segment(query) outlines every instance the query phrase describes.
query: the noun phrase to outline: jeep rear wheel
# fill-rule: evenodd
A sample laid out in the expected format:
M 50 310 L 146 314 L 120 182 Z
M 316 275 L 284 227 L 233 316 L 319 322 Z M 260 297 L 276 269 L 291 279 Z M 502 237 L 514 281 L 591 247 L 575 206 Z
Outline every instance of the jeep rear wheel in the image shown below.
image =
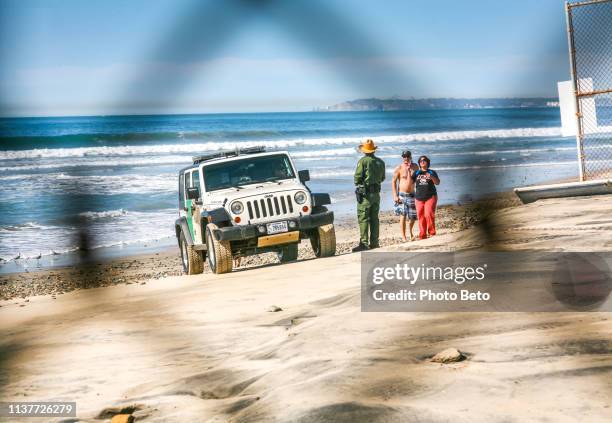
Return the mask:
M 219 241 L 214 238 L 213 231 L 218 228 L 216 224 L 210 223 L 206 226 L 206 238 L 208 261 L 209 266 L 212 272 L 216 274 L 228 273 L 232 271 L 233 260 L 230 243 L 229 241 Z
M 322 257 L 327 257 L 335 255 L 336 251 L 336 242 L 335 229 L 333 224 L 329 224 L 318 227 L 310 237 L 311 245 L 313 249 L 315 256 L 319 258 Z
M 179 243 L 180 241 L 181 260 L 183 267 L 184 273 L 189 274 L 187 275 L 199 274 L 203 272 L 203 261 L 202 256 L 200 252 L 196 251 L 193 245 L 191 246 L 187 244 L 185 236 L 181 230 L 180 238 Z
M 281 263 L 284 263 L 297 260 L 298 256 L 298 245 L 296 242 L 295 244 L 291 244 L 281 247 L 281 251 L 277 253 L 277 255 Z

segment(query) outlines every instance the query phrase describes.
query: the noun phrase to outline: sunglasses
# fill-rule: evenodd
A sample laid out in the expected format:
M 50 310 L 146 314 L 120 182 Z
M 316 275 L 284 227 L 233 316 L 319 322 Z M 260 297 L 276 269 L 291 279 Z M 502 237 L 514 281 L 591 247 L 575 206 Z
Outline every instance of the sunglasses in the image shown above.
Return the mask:
M 422 158 L 419 162 L 423 163 L 427 163 L 427 160 L 423 159 Z

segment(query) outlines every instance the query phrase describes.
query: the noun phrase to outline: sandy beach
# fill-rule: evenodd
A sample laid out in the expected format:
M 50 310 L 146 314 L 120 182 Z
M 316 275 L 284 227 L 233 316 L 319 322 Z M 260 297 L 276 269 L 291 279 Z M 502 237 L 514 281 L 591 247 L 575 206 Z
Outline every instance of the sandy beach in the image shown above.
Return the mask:
M 136 255 L 114 260 L 101 260 L 77 267 L 61 267 L 44 270 L 22 272 L 0 275 L 0 300 L 25 299 L 31 296 L 48 294 L 57 295 L 79 289 L 107 286 L 120 284 L 145 283 L 149 280 L 182 275 L 178 246 L 163 251 L 147 254 Z M 518 205 L 520 201 L 513 195 L 509 193 L 466 205 L 443 206 L 438 209 L 438 227 L 441 234 L 460 231 L 475 225 L 490 211 Z M 359 232 L 355 216 L 336 219 L 337 254 L 346 254 L 357 244 Z M 391 211 L 381 212 L 381 245 L 386 246 L 395 245 L 401 242 L 397 217 Z M 244 269 L 279 262 L 274 253 L 243 258 L 240 269 Z M 302 242 L 300 245 L 299 260 L 315 258 L 308 242 Z M 418 234 L 418 225 L 415 224 L 414 234 Z M 205 272 L 210 271 L 205 264 Z
M 348 222 L 341 230 L 339 256 L 323 259 L 303 258 L 292 264 L 249 263 L 228 275 L 175 276 L 178 264 L 175 252 L 103 264 L 100 268 L 116 270 L 118 275 L 102 278 L 108 286 L 56 294 L 73 286 L 24 299 L 14 297 L 0 302 L 0 331 L 2 335 L 1 400 L 76 400 L 79 421 L 107 421 L 117 413 L 133 414 L 137 421 L 436 421 L 610 421 L 612 417 L 612 315 L 606 313 L 362 313 L 360 309 L 360 254 L 346 254 L 350 242 L 344 236 L 354 231 Z M 492 219 L 499 235 L 488 249 L 542 249 L 554 251 L 612 251 L 612 196 L 553 199 L 520 206 L 509 196 L 499 202 Z M 482 232 L 477 223 L 480 206 L 441 209 L 441 234 L 426 241 L 400 244 L 394 241 L 395 220 L 385 215 L 385 250 L 416 250 L 441 251 L 482 247 Z M 455 364 L 430 363 L 429 357 L 449 347 L 460 349 L 468 359 Z M 2 278 L 3 297 L 12 297 L 7 286 L 18 286 L 21 274 Z M 51 270 L 36 276 L 41 284 L 52 274 L 68 279 L 69 270 Z M 125 282 L 112 281 L 113 276 L 126 278 Z M 11 288 L 23 295 L 23 288 Z

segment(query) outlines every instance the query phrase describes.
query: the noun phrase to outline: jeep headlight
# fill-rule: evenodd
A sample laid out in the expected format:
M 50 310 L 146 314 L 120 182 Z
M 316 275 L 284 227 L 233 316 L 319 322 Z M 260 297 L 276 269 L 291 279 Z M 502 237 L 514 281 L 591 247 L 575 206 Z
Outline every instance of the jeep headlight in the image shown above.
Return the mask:
M 244 210 L 244 208 L 243 204 L 239 201 L 236 201 L 232 203 L 230 208 L 233 214 L 237 215 L 241 214 Z
M 302 191 L 298 191 L 294 196 L 295 202 L 300 205 L 305 203 L 307 199 L 307 197 L 306 193 Z

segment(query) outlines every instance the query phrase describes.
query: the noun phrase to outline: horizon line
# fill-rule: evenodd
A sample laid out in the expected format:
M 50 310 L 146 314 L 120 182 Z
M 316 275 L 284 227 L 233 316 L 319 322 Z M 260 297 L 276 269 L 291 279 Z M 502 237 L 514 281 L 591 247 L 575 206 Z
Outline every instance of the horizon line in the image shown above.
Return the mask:
M 366 100 L 393 101 L 443 100 L 505 100 L 528 99 L 550 100 L 559 98 L 552 96 L 538 96 L 534 97 L 524 96 L 518 96 L 514 97 L 425 97 L 397 98 L 393 97 L 385 98 L 372 97 L 347 100 L 327 106 L 311 106 L 309 110 L 295 111 L 241 111 L 225 112 L 221 111 L 215 112 L 190 112 L 182 113 L 178 112 L 156 113 L 145 113 L 133 112 L 122 114 L 115 113 L 105 114 L 80 114 L 20 115 L 2 114 L 0 111 L 0 119 L 19 119 L 42 118 L 72 118 L 99 117 L 118 117 L 141 116 L 189 116 L 202 115 L 255 114 L 305 113 L 357 113 L 380 112 L 390 113 L 408 111 L 420 111 L 418 110 L 399 110 L 381 111 L 373 110 L 369 111 L 365 110 L 353 111 L 326 111 L 325 108 L 333 107 L 340 104 Z M 497 109 L 512 108 L 518 107 L 493 107 Z M 462 110 L 460 109 L 448 109 L 440 108 L 439 110 Z

